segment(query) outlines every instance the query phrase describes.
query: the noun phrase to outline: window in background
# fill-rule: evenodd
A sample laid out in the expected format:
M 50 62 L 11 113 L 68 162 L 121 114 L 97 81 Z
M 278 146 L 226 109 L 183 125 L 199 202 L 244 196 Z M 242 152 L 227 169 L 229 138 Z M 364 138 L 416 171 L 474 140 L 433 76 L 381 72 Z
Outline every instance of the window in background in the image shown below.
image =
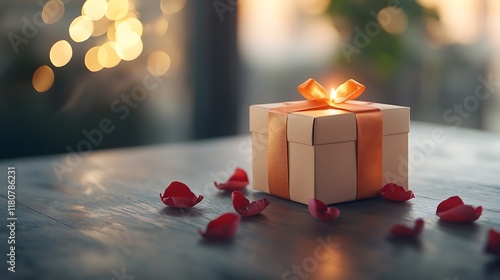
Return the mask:
M 288 1 L 240 0 L 239 5 L 239 21 L 238 40 L 243 66 L 243 97 L 241 130 L 246 131 L 247 123 L 246 109 L 249 104 L 301 99 L 295 87 L 310 76 L 315 77 L 328 87 L 330 83 L 336 84 L 350 77 L 360 80 L 369 87 L 362 99 L 412 106 L 412 119 L 438 123 L 485 129 L 500 132 L 500 126 L 497 121 L 500 113 L 499 89 L 495 82 L 488 88 L 482 90 L 494 90 L 484 102 L 475 96 L 476 89 L 482 85 L 482 78 L 492 77 L 493 82 L 498 75 L 498 36 L 500 5 L 494 0 L 474 0 L 454 1 L 428 0 L 408 1 L 368 0 L 357 1 L 341 0 Z M 464 107 L 465 115 L 458 111 L 457 106 Z
M 192 88 L 187 85 L 187 37 L 186 0 L 158 0 L 152 1 L 104 0 L 71 1 L 59 0 L 34 2 L 18 1 L 3 1 L 0 5 L 0 32 L 4 39 L 0 47 L 0 127 L 8 132 L 0 138 L 1 158 L 37 154 L 93 150 L 103 148 L 188 139 L 191 135 L 192 103 Z

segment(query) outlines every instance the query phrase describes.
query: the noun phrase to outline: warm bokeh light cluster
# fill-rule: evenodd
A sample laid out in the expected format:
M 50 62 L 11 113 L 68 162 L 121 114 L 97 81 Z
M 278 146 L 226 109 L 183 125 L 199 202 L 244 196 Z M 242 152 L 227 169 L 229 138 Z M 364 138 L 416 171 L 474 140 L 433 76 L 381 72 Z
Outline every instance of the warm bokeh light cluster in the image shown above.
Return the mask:
M 68 29 L 70 38 L 77 44 L 93 38 L 102 43 L 87 50 L 84 59 L 84 63 L 87 69 L 92 72 L 97 72 L 105 68 L 112 68 L 116 66 L 122 61 L 133 61 L 143 53 L 144 47 L 142 35 L 146 30 L 152 35 L 161 36 L 165 34 L 168 28 L 168 21 L 163 17 L 158 17 L 145 27 L 140 19 L 140 14 L 137 10 L 133 0 L 87 0 L 82 4 L 81 14 L 72 20 Z M 49 54 L 50 62 L 56 67 L 62 67 L 69 63 L 73 55 L 73 49 L 70 43 L 64 39 L 55 43 L 52 47 Z M 147 70 L 153 75 L 164 75 L 170 67 L 170 57 L 165 51 L 153 51 L 148 57 Z M 60 0 L 49 0 L 45 5 L 42 12 L 42 19 L 47 24 L 57 23 L 64 16 L 65 4 Z M 37 69 L 33 77 L 33 86 L 39 92 L 44 92 L 51 88 L 54 78 L 54 73 L 49 66 L 45 65 Z M 174 14 L 182 10 L 186 4 L 186 0 L 158 0 L 162 12 L 166 15 Z

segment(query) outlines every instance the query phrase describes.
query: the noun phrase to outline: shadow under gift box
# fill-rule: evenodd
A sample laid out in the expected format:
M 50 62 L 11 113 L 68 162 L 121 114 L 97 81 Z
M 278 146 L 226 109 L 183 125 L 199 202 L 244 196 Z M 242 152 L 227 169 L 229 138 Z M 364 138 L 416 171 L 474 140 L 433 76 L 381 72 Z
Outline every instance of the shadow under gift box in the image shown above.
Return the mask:
M 357 130 L 355 113 L 334 109 L 316 109 L 289 113 L 287 123 L 288 161 L 289 190 L 290 200 L 305 204 L 312 198 L 316 198 L 328 204 L 357 200 L 357 159 L 356 148 Z M 380 188 L 388 183 L 396 183 L 408 190 L 408 136 L 409 130 L 410 108 L 392 105 L 376 103 L 370 103 L 369 106 L 379 108 L 382 114 L 382 184 Z M 271 109 L 284 106 L 293 102 L 254 105 L 250 106 L 250 128 L 252 140 L 253 178 L 253 188 L 273 195 L 268 182 L 268 113 Z

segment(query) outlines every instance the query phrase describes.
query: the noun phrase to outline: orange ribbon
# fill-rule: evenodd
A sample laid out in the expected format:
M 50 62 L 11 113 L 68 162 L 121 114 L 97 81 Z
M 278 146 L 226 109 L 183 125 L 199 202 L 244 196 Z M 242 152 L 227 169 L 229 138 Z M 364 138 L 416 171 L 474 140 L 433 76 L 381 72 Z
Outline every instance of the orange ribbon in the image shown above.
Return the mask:
M 309 79 L 298 87 L 300 93 L 308 101 L 290 104 L 270 110 L 268 114 L 268 180 L 270 193 L 286 199 L 290 199 L 289 188 L 288 150 L 287 133 L 287 122 L 288 114 L 294 112 L 329 107 L 349 111 L 356 114 L 357 132 L 357 190 L 356 199 L 361 199 L 376 196 L 382 184 L 382 116 L 380 109 L 364 105 L 362 102 L 350 101 L 357 98 L 363 93 L 365 86 L 351 79 L 338 87 L 333 97 L 320 84 L 313 79 Z

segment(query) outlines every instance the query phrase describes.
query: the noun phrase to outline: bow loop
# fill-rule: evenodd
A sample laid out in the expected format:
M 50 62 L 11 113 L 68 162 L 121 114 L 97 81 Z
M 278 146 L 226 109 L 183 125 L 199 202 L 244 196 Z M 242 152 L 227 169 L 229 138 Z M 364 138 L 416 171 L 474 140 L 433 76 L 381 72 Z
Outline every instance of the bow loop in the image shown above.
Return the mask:
M 347 100 L 352 100 L 357 98 L 365 91 L 365 86 L 358 82 L 352 79 L 350 79 L 342 84 L 334 91 L 330 93 L 324 88 L 315 80 L 310 78 L 306 81 L 297 87 L 302 96 L 309 100 L 319 100 L 324 102 L 329 105 L 333 105 L 335 104 L 342 103 Z

